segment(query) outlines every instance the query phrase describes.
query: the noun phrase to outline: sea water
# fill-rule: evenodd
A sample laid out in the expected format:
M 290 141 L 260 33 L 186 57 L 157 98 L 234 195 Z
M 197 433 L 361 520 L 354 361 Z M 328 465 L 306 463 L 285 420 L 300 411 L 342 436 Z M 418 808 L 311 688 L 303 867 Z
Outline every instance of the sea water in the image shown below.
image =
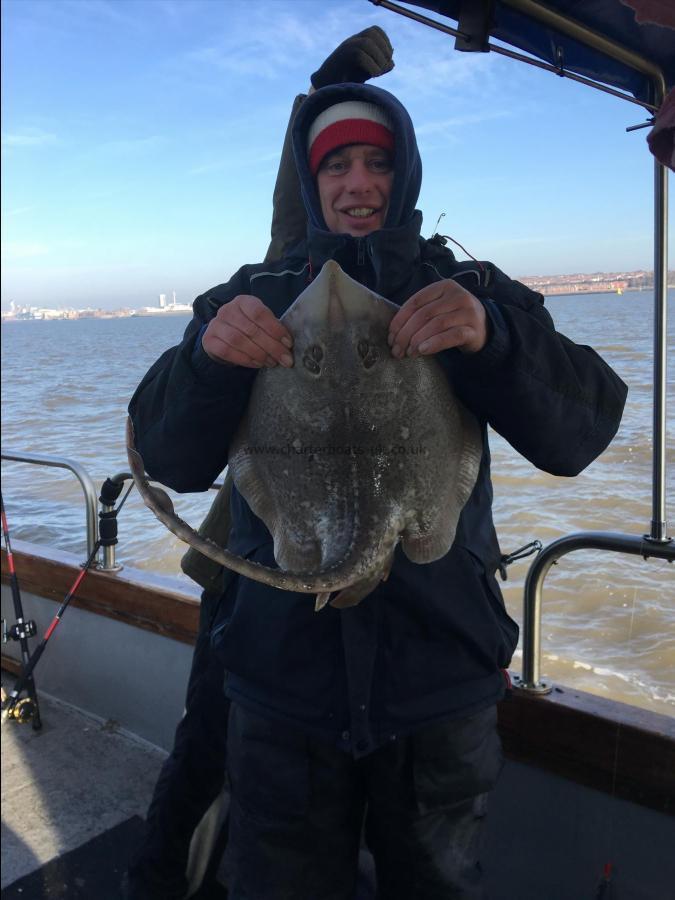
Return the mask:
M 623 295 L 577 295 L 546 299 L 559 331 L 579 343 L 592 345 L 629 385 L 629 397 L 620 430 L 608 450 L 577 478 L 558 478 L 535 469 L 494 432 L 490 435 L 495 493 L 494 516 L 504 554 L 536 539 L 545 545 L 565 535 L 586 530 L 615 531 L 638 536 L 649 531 L 651 519 L 653 295 L 649 292 L 630 292 Z M 179 341 L 189 317 L 162 317 L 9 322 L 2 328 L 2 409 L 3 451 L 67 457 L 85 466 L 98 488 L 105 478 L 127 470 L 124 434 L 127 402 L 147 369 L 163 351 Z M 585 550 L 568 554 L 553 567 L 545 580 L 542 623 L 542 673 L 555 681 L 666 713 L 675 713 L 675 569 L 664 561 L 643 559 L 618 553 Z M 80 486 L 73 476 L 55 469 L 2 461 L 3 494 L 13 537 L 86 554 L 85 511 Z M 133 491 L 119 517 L 119 562 L 184 578 L 178 564 L 185 547 L 160 524 Z M 675 392 L 671 378 L 668 387 L 669 421 L 666 444 L 667 508 L 671 519 L 670 534 L 675 535 L 675 452 L 672 444 Z M 512 564 L 502 588 L 510 614 L 521 623 L 523 582 L 531 559 Z M 178 513 L 196 527 L 215 496 L 211 493 L 173 496 Z M 675 346 L 672 314 L 668 347 Z M 512 664 L 518 671 L 520 650 Z

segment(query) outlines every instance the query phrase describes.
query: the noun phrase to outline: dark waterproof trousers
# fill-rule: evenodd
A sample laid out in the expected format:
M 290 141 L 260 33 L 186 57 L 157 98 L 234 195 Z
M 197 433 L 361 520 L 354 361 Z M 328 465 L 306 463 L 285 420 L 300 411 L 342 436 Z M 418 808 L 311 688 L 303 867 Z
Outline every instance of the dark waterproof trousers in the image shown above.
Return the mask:
M 358 760 L 290 726 L 257 715 L 232 704 L 228 741 L 228 769 L 231 789 L 230 826 L 226 855 L 227 880 L 230 900 L 354 900 L 359 850 L 362 833 L 375 861 L 378 900 L 477 900 L 484 897 L 479 861 L 480 835 L 488 793 L 494 785 L 502 765 L 495 706 L 467 718 L 432 725 L 408 737 L 403 737 Z
M 203 601 L 202 620 L 195 648 L 187 693 L 185 714 L 177 727 L 173 749 L 162 768 L 147 815 L 145 837 L 129 867 L 128 900 L 182 900 L 187 890 L 186 873 L 190 843 L 196 828 L 212 804 L 218 797 L 225 781 L 225 759 L 229 702 L 223 693 L 224 665 L 211 647 L 210 622 L 215 609 Z

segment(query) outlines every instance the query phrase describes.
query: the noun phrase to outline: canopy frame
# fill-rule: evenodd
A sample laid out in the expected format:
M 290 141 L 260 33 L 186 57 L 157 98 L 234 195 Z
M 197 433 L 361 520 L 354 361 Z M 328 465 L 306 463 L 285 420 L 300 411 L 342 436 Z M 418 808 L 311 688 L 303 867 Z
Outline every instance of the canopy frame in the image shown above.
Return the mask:
M 639 536 L 629 534 L 587 531 L 564 536 L 543 549 L 531 565 L 526 578 L 523 602 L 523 669 L 521 677 L 514 679 L 514 685 L 527 692 L 541 694 L 551 692 L 551 685 L 541 680 L 541 623 L 543 583 L 549 568 L 562 556 L 579 549 L 596 549 L 664 559 L 671 563 L 675 561 L 675 542 L 667 533 L 665 485 L 666 481 L 665 453 L 667 349 L 667 279 L 668 189 L 667 168 L 654 159 L 654 315 L 653 319 L 652 514 L 649 532 Z M 652 112 L 658 110 L 666 95 L 666 80 L 662 69 L 652 61 L 578 21 L 534 0 L 499 0 L 504 4 L 542 24 L 646 75 L 651 81 L 653 104 L 566 69 L 562 63 L 557 67 L 549 63 L 491 43 L 487 39 L 487 32 L 460 30 L 403 7 L 389 0 L 369 0 L 374 4 L 455 37 L 463 50 L 491 51 L 554 73 L 641 106 Z M 483 25 L 487 20 L 487 5 Z
M 580 83 L 640 106 L 653 113 L 658 110 L 666 93 L 666 83 L 662 70 L 653 63 L 632 51 L 563 15 L 540 5 L 536 0 L 502 0 L 505 4 L 534 17 L 537 12 L 544 14 L 538 20 L 552 26 L 592 48 L 606 53 L 619 61 L 636 69 L 652 79 L 656 101 L 652 103 L 637 98 L 628 93 L 574 72 L 561 64 L 555 65 L 493 43 L 479 41 L 476 34 L 454 28 L 420 13 L 406 8 L 390 0 L 369 0 L 376 5 L 461 40 L 461 50 L 472 52 L 493 52 Z M 583 34 L 590 40 L 584 41 Z

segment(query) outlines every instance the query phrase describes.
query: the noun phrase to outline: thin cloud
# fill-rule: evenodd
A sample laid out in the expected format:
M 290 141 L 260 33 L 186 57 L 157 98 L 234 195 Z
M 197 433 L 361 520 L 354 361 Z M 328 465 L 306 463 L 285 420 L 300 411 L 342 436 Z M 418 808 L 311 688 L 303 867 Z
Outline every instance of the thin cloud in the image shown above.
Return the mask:
M 6 216 L 19 216 L 35 210 L 37 208 L 33 205 L 26 206 L 18 207 L 7 211 Z
M 326 17 L 315 7 L 311 7 L 312 27 L 308 27 L 307 18 L 295 12 L 301 5 L 284 10 L 276 3 L 228 6 L 227 30 L 209 45 L 193 50 L 184 56 L 182 61 L 191 69 L 195 64 L 212 68 L 238 76 L 262 78 L 271 81 L 288 72 L 296 69 L 307 55 L 316 55 L 318 65 L 322 59 L 320 47 L 324 45 L 327 31 L 332 33 L 333 27 L 325 27 Z M 309 15 L 310 7 L 305 7 Z M 305 78 L 310 78 L 307 71 Z M 304 82 L 299 88 L 305 87 Z
M 51 279 L 67 284 L 69 288 L 76 287 L 75 280 L 89 279 L 89 291 L 91 291 L 91 283 L 104 283 L 118 275 L 133 274 L 143 274 L 152 270 L 153 264 L 145 262 L 107 262 L 99 264 L 82 264 L 60 263 L 43 267 L 38 270 L 29 270 L 35 285 L 48 285 Z M 3 275 L 6 284 L 10 279 L 10 274 L 8 269 Z M 56 285 L 52 281 L 51 288 Z M 20 272 L 18 266 L 16 271 Z
M 452 137 L 456 129 L 497 119 L 507 118 L 511 113 L 507 110 L 491 110 L 457 115 L 446 119 L 427 122 L 415 128 L 418 137 L 427 137 L 440 134 L 445 136 Z
M 8 132 L 2 134 L 2 146 L 9 148 L 16 147 L 37 147 L 54 145 L 60 142 L 56 134 L 37 128 L 27 128 L 22 131 Z
M 136 26 L 137 20 L 133 17 L 122 12 L 127 4 L 109 0 L 70 0 L 63 5 L 63 9 L 68 12 L 72 11 L 76 20 L 86 16 L 106 22 L 111 22 L 117 25 Z
M 42 34 L 49 34 L 51 41 L 79 33 L 90 33 L 92 29 L 108 29 L 112 26 L 119 30 L 132 31 L 137 33 L 145 31 L 148 27 L 136 12 L 139 8 L 138 4 L 125 3 L 118 0 L 56 0 L 44 0 L 40 3 L 14 3 L 13 19 L 23 27 Z
M 188 4 L 183 0 L 155 0 L 154 5 L 155 10 L 156 10 L 172 23 L 180 23 L 187 17 L 193 15 L 194 10 L 192 4 Z
M 49 246 L 45 244 L 37 242 L 8 241 L 2 242 L 1 251 L 1 256 L 4 261 L 13 261 L 29 259 L 42 256 L 49 255 L 51 251 Z
M 394 70 L 387 77 L 389 88 L 395 94 L 405 94 L 410 97 L 419 97 L 442 96 L 452 100 L 456 98 L 466 101 L 469 94 L 484 93 L 489 87 L 492 72 L 487 60 L 482 56 L 477 58 L 460 55 L 449 56 L 450 51 L 425 41 L 420 41 L 419 49 L 414 53 L 407 54 L 405 65 Z
M 491 241 L 491 246 L 498 247 L 514 247 L 524 245 L 554 243 L 550 235 L 542 236 L 525 235 L 506 238 L 496 238 Z M 568 240 L 573 239 L 574 235 L 563 235 L 556 231 L 555 242 L 562 243 Z
M 3 240 L 1 246 L 1 255 L 4 262 L 18 262 L 35 259 L 41 257 L 50 256 L 54 258 L 65 258 L 73 252 L 81 252 L 88 244 L 81 238 L 71 238 L 66 237 L 47 241 Z
M 193 176 L 210 174 L 216 172 L 222 171 L 234 164 L 231 160 L 226 160 L 224 159 L 196 166 L 187 170 L 187 175 Z M 239 160 L 236 165 L 240 166 Z
M 265 153 L 252 157 L 247 155 L 243 158 L 239 157 L 236 159 L 230 157 L 218 160 L 193 167 L 187 171 L 187 175 L 198 175 L 209 174 L 231 168 L 238 170 L 244 168 L 258 166 L 279 160 L 280 156 L 280 150 L 273 152 Z
M 194 48 L 173 63 L 173 68 L 185 73 L 184 78 L 204 77 L 204 70 L 213 70 L 239 78 L 253 78 L 273 81 L 291 72 L 298 71 L 298 91 L 307 89 L 312 69 L 306 67 L 308 58 L 316 68 L 352 31 L 346 21 L 350 6 L 305 4 L 298 1 L 289 6 L 276 2 L 242 6 L 234 3 L 228 5 L 227 30 L 213 38 L 208 45 Z M 395 69 L 380 83 L 382 87 L 400 97 L 404 103 L 435 96 L 449 98 L 458 97 L 464 104 L 488 95 L 498 77 L 491 62 L 482 54 L 455 54 L 445 36 L 395 16 L 385 18 L 380 10 L 368 11 L 355 3 L 354 9 L 360 13 L 359 28 L 377 24 L 384 26 L 394 47 Z
M 121 155 L 135 155 L 153 151 L 166 144 L 166 138 L 160 135 L 151 135 L 150 137 L 123 139 L 107 142 L 99 146 L 99 150 Z

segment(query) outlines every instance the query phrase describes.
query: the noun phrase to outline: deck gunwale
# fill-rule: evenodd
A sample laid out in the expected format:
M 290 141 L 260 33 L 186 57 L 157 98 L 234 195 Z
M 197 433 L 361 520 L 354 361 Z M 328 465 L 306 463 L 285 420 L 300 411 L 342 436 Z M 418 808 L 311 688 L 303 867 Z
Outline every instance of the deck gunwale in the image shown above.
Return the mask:
M 675 815 L 675 719 L 654 712 L 557 684 L 550 695 L 532 695 L 520 690 L 510 691 L 499 707 L 499 725 L 507 758 L 558 774 L 572 781 L 671 815 Z M 189 645 L 195 642 L 199 621 L 199 588 L 189 582 L 127 567 L 118 572 L 89 571 L 72 603 L 77 607 Z M 13 541 L 13 553 L 21 590 L 59 604 L 79 572 L 82 563 L 74 554 L 21 541 Z M 3 667 L 17 671 L 17 656 L 2 654 Z M 10 582 L 5 550 L 1 552 L 2 584 Z

